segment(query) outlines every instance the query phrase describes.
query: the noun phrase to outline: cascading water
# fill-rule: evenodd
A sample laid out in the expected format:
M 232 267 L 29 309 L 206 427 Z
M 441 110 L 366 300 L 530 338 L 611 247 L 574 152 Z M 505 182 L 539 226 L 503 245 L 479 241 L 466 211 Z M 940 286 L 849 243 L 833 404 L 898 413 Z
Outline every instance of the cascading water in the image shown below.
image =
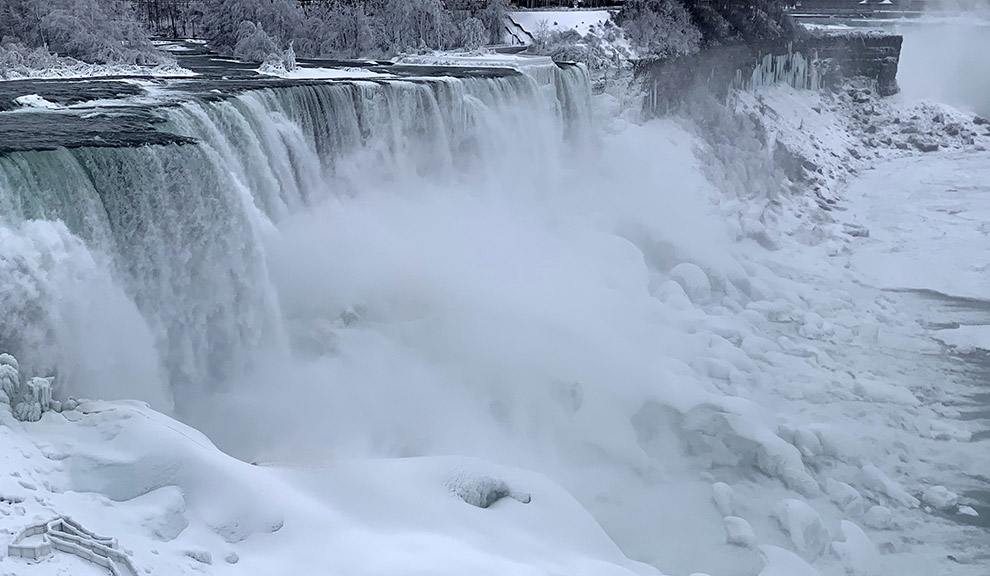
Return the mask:
M 588 129 L 590 111 L 588 82 L 583 68 L 544 66 L 525 74 L 501 72 L 461 77 L 308 84 L 256 90 L 217 101 L 197 100 L 166 110 L 166 130 L 195 138 L 199 144 L 17 152 L 0 157 L 0 230 L 4 238 L 0 267 L 17 281 L 0 286 L 0 306 L 7 316 L 0 330 L 0 347 L 15 354 L 29 373 L 56 374 L 65 394 L 136 397 L 164 407 L 173 394 L 179 409 L 259 365 L 256 359 L 291 354 L 293 334 L 269 271 L 265 245 L 285 218 L 332 199 L 357 194 L 370 183 L 393 187 L 406 178 L 428 177 L 438 182 L 454 182 L 464 174 L 487 170 L 490 178 L 506 178 L 512 166 L 541 166 L 524 173 L 551 178 L 565 139 Z

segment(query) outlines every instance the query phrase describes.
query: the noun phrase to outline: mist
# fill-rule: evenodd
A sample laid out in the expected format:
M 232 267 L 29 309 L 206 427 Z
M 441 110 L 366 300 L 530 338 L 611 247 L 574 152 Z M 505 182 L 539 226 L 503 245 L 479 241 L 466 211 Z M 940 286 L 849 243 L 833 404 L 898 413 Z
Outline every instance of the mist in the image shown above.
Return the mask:
M 905 97 L 944 102 L 969 111 L 990 116 L 990 61 L 986 57 L 990 50 L 990 14 L 985 10 L 976 10 L 939 19 L 933 22 L 926 17 L 924 22 L 914 23 L 909 21 L 898 24 L 895 31 L 905 37 L 898 72 L 898 81 Z

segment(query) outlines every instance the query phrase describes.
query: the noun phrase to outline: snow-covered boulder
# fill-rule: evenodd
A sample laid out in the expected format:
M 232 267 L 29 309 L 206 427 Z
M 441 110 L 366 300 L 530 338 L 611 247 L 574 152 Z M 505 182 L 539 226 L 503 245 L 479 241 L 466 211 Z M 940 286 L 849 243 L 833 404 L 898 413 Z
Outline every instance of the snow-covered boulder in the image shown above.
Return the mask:
M 924 503 L 936 510 L 943 511 L 955 511 L 958 506 L 958 495 L 944 487 L 939 485 L 930 487 L 925 490 L 922 496 Z
M 734 498 L 734 492 L 731 486 L 723 482 L 717 482 L 712 485 L 712 495 L 713 501 L 720 513 L 724 516 L 733 516 L 735 513 Z
M 764 568 L 760 571 L 759 576 L 820 576 L 820 573 L 801 558 L 788 550 L 770 545 L 765 545 L 759 547 L 764 563 Z
M 893 515 L 890 509 L 883 506 L 875 505 L 870 508 L 863 517 L 863 522 L 869 527 L 877 529 L 889 529 L 894 527 Z
M 826 492 L 831 500 L 845 513 L 855 516 L 859 516 L 865 513 L 866 509 L 866 502 L 857 490 L 849 484 L 828 478 L 825 485 Z
M 504 498 L 512 498 L 523 503 L 529 503 L 531 499 L 530 494 L 513 491 L 505 481 L 485 475 L 472 477 L 461 474 L 452 474 L 447 478 L 446 483 L 451 492 L 467 503 L 478 508 L 486 509 Z
M 793 499 L 785 499 L 776 504 L 773 514 L 783 532 L 788 536 L 797 552 L 803 557 L 809 560 L 813 560 L 822 554 L 828 546 L 831 540 L 829 533 L 820 515 L 809 505 L 801 500 Z
M 724 524 L 726 535 L 726 542 L 729 544 L 751 548 L 756 546 L 758 542 L 755 532 L 749 522 L 742 518 L 734 516 L 728 516 L 724 518 Z
M 860 481 L 864 487 L 879 496 L 885 496 L 897 503 L 908 508 L 916 508 L 920 504 L 919 500 L 906 491 L 903 487 L 888 477 L 879 469 L 875 466 L 871 465 L 866 465 L 860 471 Z
M 881 572 L 880 557 L 875 547 L 863 530 L 853 522 L 842 520 L 840 527 L 844 540 L 832 542 L 831 549 L 841 562 L 850 576 L 879 576 Z
M 675 281 L 681 285 L 684 291 L 693 303 L 698 304 L 706 304 L 711 300 L 712 288 L 708 275 L 698 266 L 692 263 L 684 263 L 676 265 L 670 272 L 671 279 Z

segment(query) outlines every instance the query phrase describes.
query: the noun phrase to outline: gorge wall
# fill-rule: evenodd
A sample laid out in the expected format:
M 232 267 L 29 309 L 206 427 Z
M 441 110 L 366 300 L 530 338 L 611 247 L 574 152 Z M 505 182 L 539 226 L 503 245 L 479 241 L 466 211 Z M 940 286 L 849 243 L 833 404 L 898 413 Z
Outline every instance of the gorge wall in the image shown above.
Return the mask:
M 677 107 L 699 90 L 722 97 L 731 88 L 748 88 L 783 83 L 802 89 L 833 88 L 848 78 L 861 77 L 871 80 L 881 95 L 890 95 L 899 92 L 896 78 L 902 43 L 902 36 L 875 34 L 845 34 L 816 36 L 791 42 L 759 45 L 729 45 L 707 49 L 697 54 L 672 60 L 639 62 L 636 74 L 644 83 L 648 94 L 646 109 L 648 115 L 662 114 Z

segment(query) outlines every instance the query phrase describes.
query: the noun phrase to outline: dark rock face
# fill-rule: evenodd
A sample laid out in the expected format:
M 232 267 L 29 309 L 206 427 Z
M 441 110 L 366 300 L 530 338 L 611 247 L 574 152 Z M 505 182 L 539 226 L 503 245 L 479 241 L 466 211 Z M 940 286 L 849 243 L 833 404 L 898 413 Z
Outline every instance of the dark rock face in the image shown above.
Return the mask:
M 898 92 L 896 78 L 902 42 L 902 36 L 871 34 L 813 36 L 791 42 L 754 45 L 733 45 L 709 48 L 695 55 L 669 60 L 640 62 L 636 74 L 643 80 L 650 95 L 647 113 L 663 113 L 675 108 L 701 91 L 721 98 L 733 87 L 749 87 L 763 83 L 787 83 L 802 89 L 835 88 L 848 78 L 865 77 L 871 81 L 880 95 L 886 96 Z
M 878 92 L 883 96 L 893 95 L 899 91 L 896 79 L 903 38 L 894 35 L 856 34 L 852 35 L 826 36 L 813 38 L 796 43 L 794 47 L 795 51 L 813 54 L 815 59 L 821 64 L 821 77 L 824 86 L 836 86 L 844 79 L 855 77 L 866 77 L 876 82 Z

